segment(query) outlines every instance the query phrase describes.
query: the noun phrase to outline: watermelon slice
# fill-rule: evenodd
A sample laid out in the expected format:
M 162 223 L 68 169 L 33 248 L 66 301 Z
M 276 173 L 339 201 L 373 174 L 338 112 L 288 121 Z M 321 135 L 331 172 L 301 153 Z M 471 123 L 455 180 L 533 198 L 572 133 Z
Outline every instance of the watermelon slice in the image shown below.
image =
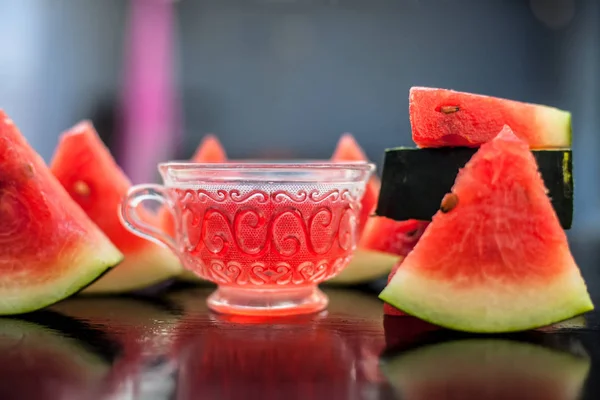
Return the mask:
M 335 150 L 332 156 L 331 160 L 336 162 L 347 161 L 369 161 L 362 149 L 351 134 L 347 133 L 342 135 L 338 142 Z M 381 183 L 379 177 L 373 175 L 366 187 L 361 203 L 361 211 L 359 217 L 359 226 L 358 230 L 359 234 L 362 232 L 366 224 L 376 205 L 379 193 Z
M 125 256 L 125 261 L 82 292 L 86 294 L 99 293 L 119 293 L 144 288 L 163 281 L 181 272 L 181 267 L 178 259 L 171 251 L 151 242 L 132 234 L 124 228 L 119 219 L 117 210 L 131 183 L 113 159 L 109 151 L 98 136 L 91 122 L 85 121 L 78 124 L 62 135 L 51 164 L 51 170 L 70 195 L 120 250 Z M 149 213 L 143 217 L 151 224 L 157 224 L 157 218 Z
M 212 134 L 207 134 L 203 139 L 197 149 L 191 160 L 192 162 L 205 163 L 222 163 L 227 161 L 227 156 L 224 148 L 216 136 Z
M 0 309 L 0 315 L 25 313 L 39 309 L 63 299 L 79 291 L 122 260 L 122 254 L 69 196 L 49 170 L 40 156 L 32 149 L 13 123 L 4 112 L 0 111 Z
M 525 142 L 518 139 L 507 125 L 494 140 L 483 145 L 458 175 L 451 194 L 442 204 L 443 211 L 438 212 L 415 248 L 406 258 L 394 277 L 380 295 L 381 299 L 410 314 L 444 327 L 473 332 L 503 332 L 524 330 L 544 326 L 589 311 L 594 308 L 579 270 L 570 252 L 566 236 L 548 198 L 534 158 Z
M 371 217 L 360 240 L 360 246 L 372 250 L 398 255 L 404 257 L 412 250 L 419 240 L 429 223 L 428 221 L 407 220 L 408 221 L 397 221 L 384 217 Z
M 571 113 L 551 107 L 450 90 L 420 87 L 414 87 L 410 89 L 409 108 L 413 139 L 419 148 L 453 146 L 476 147 L 494 138 L 504 125 L 508 125 L 516 132 L 517 136 L 527 142 L 532 149 L 571 148 Z

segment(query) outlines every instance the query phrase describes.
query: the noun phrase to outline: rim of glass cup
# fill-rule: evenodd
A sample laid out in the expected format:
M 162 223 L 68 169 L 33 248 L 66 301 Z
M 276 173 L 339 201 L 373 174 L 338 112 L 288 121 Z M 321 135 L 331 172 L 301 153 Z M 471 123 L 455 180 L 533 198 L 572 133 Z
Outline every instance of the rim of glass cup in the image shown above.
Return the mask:
M 221 182 L 304 182 L 327 183 L 345 183 L 360 182 L 368 179 L 375 169 L 375 164 L 365 161 L 347 161 L 341 162 L 322 160 L 300 160 L 268 161 L 260 160 L 252 161 L 246 160 L 240 161 L 232 160 L 224 163 L 201 163 L 186 161 L 171 161 L 158 164 L 158 168 L 166 183 Z

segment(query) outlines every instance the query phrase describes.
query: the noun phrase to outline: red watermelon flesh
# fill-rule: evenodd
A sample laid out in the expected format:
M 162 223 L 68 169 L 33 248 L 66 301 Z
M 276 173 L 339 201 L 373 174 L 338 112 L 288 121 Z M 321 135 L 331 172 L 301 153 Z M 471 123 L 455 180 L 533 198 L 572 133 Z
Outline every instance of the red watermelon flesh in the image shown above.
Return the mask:
M 222 163 L 227 161 L 227 156 L 224 148 L 216 136 L 212 134 L 207 134 L 203 139 L 196 151 L 191 160 L 194 162 L 203 163 Z
M 395 254 L 401 256 L 397 261 L 389 275 L 388 279 L 388 283 L 400 266 L 404 258 L 415 246 L 425 230 L 429 223 L 428 221 L 406 220 L 408 221 L 397 221 L 384 217 L 371 217 L 367 224 L 360 241 L 359 246 L 381 252 Z M 391 315 L 401 316 L 406 314 L 390 305 L 384 302 L 384 314 Z
M 397 221 L 384 217 L 373 217 L 369 220 L 361 238 L 359 246 L 373 250 L 395 254 L 404 257 L 412 250 L 419 240 L 429 223 L 428 221 L 409 220 L 405 221 Z
M 429 147 L 459 146 L 476 147 L 494 138 L 504 125 L 508 125 L 515 131 L 516 135 L 535 149 L 566 148 L 571 147 L 571 113 L 551 107 L 480 95 L 443 89 L 420 87 L 414 87 L 410 89 L 409 102 L 409 110 L 413 139 L 417 146 L 424 148 Z
M 0 299 L 0 315 L 17 314 L 36 310 L 61 300 L 75 293 L 95 280 L 108 269 L 121 261 L 123 256 L 110 241 L 69 196 L 49 170 L 40 156 L 32 149 L 13 123 L 4 112 L 0 111 Z
M 454 209 L 438 212 L 418 243 L 380 295 L 382 300 L 414 316 L 447 328 L 473 332 L 505 332 L 532 329 L 570 318 L 594 308 L 579 270 L 570 252 L 567 239 L 549 200 L 535 160 L 526 143 L 515 136 L 507 125 L 494 140 L 481 146 L 479 150 L 458 174 L 452 193 L 458 199 Z
M 338 142 L 335 150 L 332 156 L 331 160 L 336 162 L 351 161 L 369 161 L 364 152 L 355 139 L 351 134 L 347 133 L 342 135 Z M 370 216 L 373 212 L 378 199 L 381 183 L 379 178 L 375 175 L 373 175 L 366 187 L 364 195 L 361 202 L 361 210 L 359 218 L 359 234 L 362 232 Z
M 90 122 L 85 121 L 78 124 L 63 134 L 54 155 L 51 165 L 52 172 L 71 196 L 122 252 L 126 255 L 123 263 L 86 289 L 82 293 L 116 293 L 139 289 L 168 279 L 181 271 L 181 267 L 177 257 L 168 250 L 158 245 L 134 235 L 124 228 L 118 216 L 118 209 L 131 184 L 126 176 L 115 161 Z M 141 211 L 143 219 L 152 224 L 157 224 L 158 220 L 155 215 Z

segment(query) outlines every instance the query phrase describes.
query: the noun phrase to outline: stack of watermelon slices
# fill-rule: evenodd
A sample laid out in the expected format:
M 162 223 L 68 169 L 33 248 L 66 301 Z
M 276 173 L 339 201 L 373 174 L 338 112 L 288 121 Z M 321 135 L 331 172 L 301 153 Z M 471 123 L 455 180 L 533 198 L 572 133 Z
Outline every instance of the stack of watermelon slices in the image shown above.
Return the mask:
M 568 112 L 549 107 L 449 90 L 416 87 L 410 90 L 410 116 L 413 138 L 418 147 L 476 147 L 480 148 L 459 173 L 451 192 L 440 201 L 440 209 L 413 250 L 391 272 L 387 286 L 379 296 L 386 302 L 386 314 L 400 314 L 404 312 L 443 327 L 477 333 L 492 333 L 516 331 L 542 327 L 593 310 L 593 306 L 584 281 L 569 249 L 566 235 L 552 206 L 531 149 L 562 149 L 571 147 L 571 118 Z

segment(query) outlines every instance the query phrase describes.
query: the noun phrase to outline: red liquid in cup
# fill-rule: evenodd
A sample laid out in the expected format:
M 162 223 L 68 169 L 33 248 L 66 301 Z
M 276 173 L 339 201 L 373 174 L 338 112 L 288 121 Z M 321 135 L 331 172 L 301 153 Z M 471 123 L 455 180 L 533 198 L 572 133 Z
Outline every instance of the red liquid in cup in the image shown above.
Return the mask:
M 306 188 L 301 185 L 289 186 L 288 190 L 274 190 L 264 183 L 260 188 L 253 187 L 233 189 L 227 188 L 222 184 L 212 187 L 205 185 L 200 189 L 169 188 L 171 198 L 175 200 L 177 213 L 176 217 L 181 256 L 186 267 L 204 278 L 215 282 L 221 287 L 230 286 L 267 289 L 271 288 L 312 286 L 337 274 L 347 264 L 356 244 L 357 217 L 360 206 L 356 188 L 313 184 Z

